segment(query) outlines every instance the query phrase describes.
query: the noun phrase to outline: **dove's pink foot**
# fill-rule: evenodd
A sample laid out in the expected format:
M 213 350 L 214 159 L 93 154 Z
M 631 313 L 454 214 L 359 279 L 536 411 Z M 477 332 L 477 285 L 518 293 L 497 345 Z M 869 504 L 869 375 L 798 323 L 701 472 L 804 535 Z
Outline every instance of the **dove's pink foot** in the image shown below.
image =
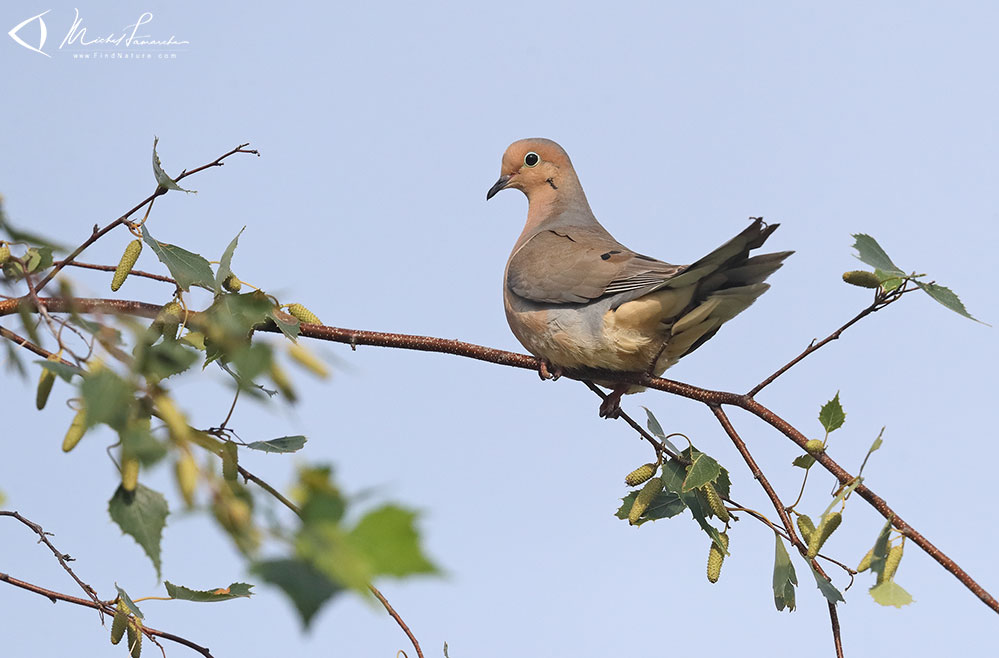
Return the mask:
M 562 376 L 563 372 L 561 368 L 550 363 L 545 360 L 541 360 L 540 363 L 538 372 L 541 379 L 546 380 L 550 379 L 554 381 L 558 379 Z
M 599 417 L 612 419 L 619 417 L 621 411 L 620 406 L 620 400 L 627 387 L 613 389 L 603 401 L 599 408 Z

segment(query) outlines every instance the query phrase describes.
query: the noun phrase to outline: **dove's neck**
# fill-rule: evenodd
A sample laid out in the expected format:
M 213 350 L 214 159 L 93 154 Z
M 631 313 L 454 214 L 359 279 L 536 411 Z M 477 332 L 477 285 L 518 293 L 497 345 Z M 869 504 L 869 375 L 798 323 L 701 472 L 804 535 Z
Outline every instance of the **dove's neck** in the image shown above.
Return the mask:
M 590 207 L 578 179 L 574 176 L 562 176 L 554 187 L 550 184 L 536 187 L 528 192 L 529 209 L 526 224 L 517 244 L 519 246 L 540 232 L 561 227 L 600 227 Z

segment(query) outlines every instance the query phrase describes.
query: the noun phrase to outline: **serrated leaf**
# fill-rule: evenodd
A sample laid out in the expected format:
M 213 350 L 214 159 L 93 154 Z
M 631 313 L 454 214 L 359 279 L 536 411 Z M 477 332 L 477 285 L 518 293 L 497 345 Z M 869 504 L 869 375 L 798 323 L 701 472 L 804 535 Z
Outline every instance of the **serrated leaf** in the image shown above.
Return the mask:
M 89 428 L 101 423 L 106 423 L 111 427 L 119 430 L 125 427 L 131 414 L 131 409 L 135 401 L 134 394 L 134 387 L 108 368 L 102 368 L 85 376 L 80 388 L 86 410 L 86 427 Z
M 795 610 L 795 587 L 798 583 L 793 564 L 780 536 L 775 534 L 776 545 L 775 552 L 775 560 L 772 583 L 773 587 L 775 604 L 778 611 L 786 609 L 790 612 Z
M 115 583 L 115 587 L 118 593 L 119 598 L 124 607 L 127 609 L 129 613 L 141 619 L 145 617 L 139 608 L 122 588 Z
M 825 598 L 830 602 L 834 604 L 838 602 L 846 602 L 841 592 L 829 581 L 815 570 L 809 560 L 808 565 L 816 581 L 817 586 Z
M 112 519 L 124 533 L 132 537 L 140 545 L 151 560 L 159 578 L 161 570 L 161 543 L 162 533 L 169 511 L 166 499 L 160 493 L 146 487 L 140 483 L 131 494 L 119 486 L 109 502 L 109 512 Z
M 947 308 L 967 318 L 983 324 L 986 324 L 973 317 L 967 310 L 956 294 L 948 288 L 934 283 L 924 283 L 919 281 L 915 281 L 916 285 L 918 286 L 932 298 Z
M 155 179 L 159 185 L 169 190 L 174 190 L 183 191 L 189 193 L 197 193 L 196 191 L 183 189 L 172 178 L 168 176 L 162 168 L 156 148 L 158 143 L 158 137 L 154 137 L 154 141 L 152 158 L 152 162 Z
M 373 575 L 389 575 L 399 577 L 417 573 L 437 573 L 437 567 L 425 557 L 420 546 L 419 535 L 415 527 L 416 513 L 393 505 L 387 505 L 367 513 L 349 533 L 348 538 L 371 565 Z
M 215 278 L 208 261 L 201 256 L 171 244 L 159 242 L 153 238 L 144 223 L 141 229 L 144 242 L 149 245 L 159 259 L 168 269 L 180 288 L 185 291 L 189 290 L 192 285 L 201 287 L 214 292 Z
M 295 435 L 281 437 L 269 440 L 252 442 L 246 445 L 248 448 L 265 452 L 274 453 L 291 453 L 301 449 L 305 445 L 307 438 L 302 435 Z
M 664 488 L 668 491 L 679 494 L 681 490 L 683 482 L 686 476 L 686 471 L 684 466 L 675 460 L 669 460 L 663 463 L 660 476 L 664 484 Z
M 246 227 L 244 226 L 237 234 L 229 244 L 222 255 L 215 276 L 215 289 L 216 295 L 222 291 L 222 285 L 226 278 L 232 274 L 231 265 L 231 261 L 235 250 L 238 244 L 238 239 Z
M 51 361 L 47 360 L 35 360 L 34 362 L 40 365 L 45 369 L 51 371 L 62 379 L 67 382 L 71 382 L 73 376 L 85 376 L 85 371 L 80 368 L 57 361 Z
M 151 382 L 158 382 L 185 371 L 189 368 L 200 358 L 200 354 L 187 343 L 176 340 L 165 340 L 154 345 L 138 343 L 134 351 L 135 360 L 132 368 Z
M 681 513 L 686 507 L 677 494 L 667 491 L 662 491 L 654 497 L 645 512 L 634 525 L 639 526 L 646 522 L 675 516 Z M 615 512 L 615 516 L 623 520 L 627 520 L 635 498 L 638 492 L 634 491 L 623 498 L 621 507 Z
M 699 488 L 710 482 L 712 482 L 719 476 L 721 468 L 717 461 L 704 453 L 700 453 L 694 460 L 688 471 L 681 487 L 681 493 L 685 493 Z
M 792 462 L 792 466 L 802 468 L 807 470 L 815 463 L 815 459 L 812 455 L 808 454 L 804 454 L 795 458 Z
M 165 581 L 165 586 L 169 596 L 174 599 L 198 602 L 216 602 L 225 601 L 237 598 L 249 598 L 253 593 L 249 590 L 254 586 L 246 583 L 233 583 L 227 587 L 210 590 L 194 590 Z
M 267 582 L 277 586 L 289 597 L 299 613 L 304 627 L 308 627 L 317 612 L 327 601 L 345 589 L 328 579 L 325 574 L 306 562 L 294 559 L 278 559 L 255 563 L 251 568 L 252 572 Z
M 874 238 L 865 234 L 854 234 L 855 243 L 852 247 L 858 251 L 857 257 L 863 262 L 875 268 L 888 273 L 900 274 L 904 275 L 903 271 L 894 264 Z
M 913 602 L 913 598 L 907 591 L 892 580 L 887 580 L 870 588 L 869 592 L 873 599 L 879 604 L 885 606 L 892 606 L 900 608 Z
M 818 417 L 819 421 L 827 432 L 831 432 L 837 429 L 843 425 L 845 421 L 845 413 L 840 403 L 839 396 L 839 392 L 837 392 L 833 399 L 832 399 L 822 406 Z

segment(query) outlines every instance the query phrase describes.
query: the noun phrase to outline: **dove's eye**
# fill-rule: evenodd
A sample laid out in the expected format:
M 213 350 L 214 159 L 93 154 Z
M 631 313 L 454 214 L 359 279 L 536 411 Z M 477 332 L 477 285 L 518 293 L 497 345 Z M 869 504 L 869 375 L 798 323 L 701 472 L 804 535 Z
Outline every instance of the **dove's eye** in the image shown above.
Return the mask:
M 540 158 L 536 152 L 530 152 L 525 155 L 524 162 L 527 167 L 534 167 L 540 162 Z

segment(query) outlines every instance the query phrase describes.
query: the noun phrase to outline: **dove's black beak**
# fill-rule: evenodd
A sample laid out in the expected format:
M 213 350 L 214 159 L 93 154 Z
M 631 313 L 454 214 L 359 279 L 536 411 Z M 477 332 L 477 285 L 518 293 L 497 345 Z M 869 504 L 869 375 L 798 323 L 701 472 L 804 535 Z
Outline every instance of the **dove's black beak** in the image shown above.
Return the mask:
M 488 200 L 492 198 L 497 193 L 505 188 L 509 183 L 512 177 L 512 174 L 506 175 L 500 177 L 487 193 L 486 198 Z

